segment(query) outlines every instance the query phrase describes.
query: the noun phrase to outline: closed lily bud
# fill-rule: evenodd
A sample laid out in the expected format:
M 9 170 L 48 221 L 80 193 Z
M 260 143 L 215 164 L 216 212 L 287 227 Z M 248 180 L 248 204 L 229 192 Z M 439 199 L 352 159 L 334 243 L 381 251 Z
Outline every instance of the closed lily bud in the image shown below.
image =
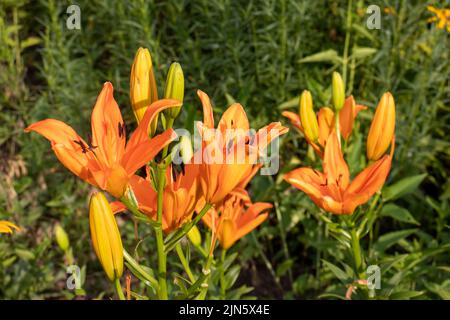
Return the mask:
M 120 233 L 113 213 L 109 203 L 104 194 L 100 192 L 96 192 L 90 199 L 90 208 L 89 218 L 92 243 L 94 250 L 108 277 L 111 281 L 120 278 L 123 272 L 123 248 Z
M 235 229 L 233 223 L 231 219 L 224 219 L 222 223 L 222 240 L 221 244 L 224 250 L 225 249 L 229 249 L 234 243 L 236 241 L 233 235 L 235 233 Z
M 155 77 L 154 74 L 151 56 L 149 50 L 145 48 L 139 48 L 136 54 L 132 67 L 130 79 L 130 97 L 132 108 L 138 123 L 141 121 L 148 107 L 154 102 L 158 100 L 158 96 Z M 150 127 L 152 136 L 156 130 L 157 118 L 155 118 Z
M 194 246 L 200 246 L 202 241 L 201 235 L 197 227 L 197 226 L 194 225 L 187 234 L 188 237 Z
M 60 224 L 56 224 L 54 228 L 54 232 L 56 241 L 58 245 L 63 251 L 67 251 L 69 248 L 70 244 L 68 236 L 66 232 L 62 227 Z
M 311 93 L 305 89 L 301 95 L 300 102 L 300 119 L 305 135 L 310 141 L 315 142 L 318 140 L 319 134 L 319 130 L 317 118 L 315 113 L 313 109 L 313 105 Z
M 174 99 L 183 102 L 184 96 L 184 76 L 183 71 L 179 63 L 173 62 L 169 69 L 166 81 L 164 94 L 164 98 L 169 99 Z M 170 108 L 164 111 L 164 114 L 169 118 L 173 119 L 177 117 L 181 109 L 181 106 L 178 107 Z
M 345 100 L 345 86 L 342 79 L 341 75 L 337 72 L 333 72 L 332 79 L 332 96 L 333 104 L 335 111 L 339 111 L 343 108 Z
M 369 160 L 378 160 L 387 150 L 393 138 L 395 129 L 395 104 L 394 99 L 391 93 L 387 92 L 382 97 L 377 107 L 369 130 L 367 142 L 367 156 Z
M 180 151 L 183 163 L 187 164 L 188 163 L 189 163 L 193 156 L 193 150 L 190 137 L 186 136 L 181 136 L 180 141 Z

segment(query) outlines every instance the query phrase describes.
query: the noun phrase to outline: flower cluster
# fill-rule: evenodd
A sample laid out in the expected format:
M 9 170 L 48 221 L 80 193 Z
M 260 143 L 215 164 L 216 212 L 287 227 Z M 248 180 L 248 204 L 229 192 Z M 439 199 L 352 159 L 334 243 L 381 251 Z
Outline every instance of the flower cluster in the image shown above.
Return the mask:
M 89 212 L 90 229 L 93 248 L 108 277 L 115 285 L 119 298 L 124 299 L 120 282 L 126 258 L 130 270 L 152 285 L 161 300 L 170 297 L 167 282 L 167 254 L 175 248 L 188 277 L 196 298 L 205 298 L 216 243 L 222 247 L 221 269 L 225 266 L 224 254 L 240 239 L 264 222 L 268 217 L 267 211 L 273 207 L 271 203 L 253 201 L 245 188 L 263 166 L 260 160 L 273 142 L 289 130 L 279 122 L 273 122 L 256 131 L 252 129 L 242 104 L 235 103 L 228 107 L 216 125 L 211 100 L 204 91 L 196 91 L 203 108 L 203 119 L 196 124 L 199 139 L 198 148 L 193 150 L 190 136 L 176 134 L 173 126 L 181 111 L 184 97 L 184 73 L 178 62 L 171 65 L 167 75 L 163 98 L 159 99 L 150 51 L 140 48 L 137 52 L 131 69 L 130 84 L 130 101 L 138 126 L 127 138 L 127 130 L 118 105 L 114 98 L 112 83 L 106 82 L 97 99 L 91 117 L 92 133 L 85 140 L 68 125 L 56 119 L 46 119 L 30 125 L 25 132 L 35 131 L 48 139 L 56 156 L 67 169 L 101 191 L 95 192 L 90 199 Z M 332 107 L 323 107 L 315 114 L 312 94 L 306 90 L 301 94 L 298 114 L 291 112 L 283 113 L 302 134 L 321 159 L 323 172 L 307 167 L 298 168 L 284 175 L 284 180 L 307 194 L 316 205 L 331 213 L 349 215 L 381 189 L 389 173 L 394 150 L 395 112 L 394 99 L 390 93 L 385 93 L 378 104 L 367 138 L 367 167 L 352 179 L 342 149 L 349 142 L 358 113 L 368 107 L 357 104 L 353 96 L 345 97 L 345 88 L 341 76 L 335 72 L 332 78 Z M 123 247 L 120 231 L 115 218 L 116 213 L 130 211 L 136 219 L 154 227 L 158 258 L 157 280 L 132 258 Z M 191 271 L 180 244 L 183 237 L 188 237 L 206 259 L 202 276 L 195 277 Z M 197 225 L 201 220 L 211 231 L 204 246 Z M 0 232 L 11 232 L 15 225 L 0 220 Z M 69 243 L 60 229 L 59 246 L 67 251 Z M 109 193 L 115 199 L 110 202 L 102 191 Z M 222 290 L 227 286 L 221 272 Z M 182 162 L 174 161 L 179 152 Z
M 273 140 L 289 131 L 277 121 L 255 132 L 251 130 L 244 108 L 236 102 L 226 110 L 215 129 L 212 105 L 208 95 L 201 91 L 197 92 L 203 107 L 203 120 L 196 125 L 201 138 L 200 149 L 193 151 L 190 138 L 176 136 L 173 125 L 181 110 L 184 96 L 184 76 L 180 65 L 173 62 L 168 72 L 163 99 L 159 99 L 150 52 L 146 49 L 140 48 L 137 52 L 131 69 L 130 86 L 130 101 L 138 126 L 128 137 L 119 106 L 113 96 L 113 84 L 106 82 L 96 101 L 91 118 L 92 133 L 85 140 L 66 123 L 53 119 L 42 120 L 27 127 L 26 132 L 37 132 L 49 140 L 55 154 L 64 166 L 77 176 L 98 189 L 108 192 L 116 200 L 109 203 L 102 192 L 96 192 L 90 199 L 90 222 L 93 247 L 109 279 L 120 289 L 119 280 L 122 274 L 124 256 L 120 234 L 113 214 L 128 210 L 155 228 L 159 261 L 158 294 L 161 299 L 167 298 L 167 288 L 165 283 L 166 255 L 187 234 L 191 239 L 197 230 L 195 225 L 202 219 L 212 232 L 210 251 L 212 256 L 217 238 L 223 248 L 227 249 L 239 239 L 258 226 L 269 216 L 264 212 L 273 206 L 268 203 L 253 203 L 245 187 L 262 166 L 258 161 L 264 151 Z M 175 151 L 180 151 L 183 160 L 181 164 L 172 163 Z M 140 168 L 145 168 L 145 176 L 136 173 Z M 170 145 L 179 140 L 178 145 Z
M 395 106 L 393 96 L 389 93 L 384 93 L 378 105 L 367 137 L 367 158 L 371 163 L 351 181 L 349 169 L 342 152 L 340 136 L 347 142 L 352 131 L 354 121 L 359 111 L 367 108 L 356 104 L 352 96 L 346 98 L 341 109 L 337 106 L 340 102 L 334 101 L 334 112 L 331 108 L 325 107 L 321 108 L 316 118 L 312 105 L 312 99 L 309 92 L 305 90 L 300 100 L 300 115 L 289 112 L 284 113 L 299 130 L 304 133 L 306 140 L 322 158 L 323 173 L 313 168 L 304 167 L 296 169 L 286 174 L 283 178 L 290 184 L 306 193 L 313 201 L 317 205 L 327 211 L 337 214 L 352 214 L 357 207 L 367 202 L 383 185 L 390 170 L 392 157 L 394 152 Z M 333 88 L 333 97 L 337 96 L 342 89 Z M 392 146 L 389 154 L 385 154 L 390 145 Z M 337 118 L 334 113 L 339 114 Z

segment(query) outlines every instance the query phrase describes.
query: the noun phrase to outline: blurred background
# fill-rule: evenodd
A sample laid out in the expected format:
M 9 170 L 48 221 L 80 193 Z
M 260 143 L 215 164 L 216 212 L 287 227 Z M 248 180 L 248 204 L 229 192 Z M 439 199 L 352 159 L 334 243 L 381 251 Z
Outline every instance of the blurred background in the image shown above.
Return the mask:
M 408 188 L 392 195 L 374 225 L 373 234 L 363 239 L 363 248 L 376 248 L 367 254 L 373 262 L 382 264 L 382 296 L 388 298 L 450 299 L 449 207 L 450 187 L 448 180 L 450 153 L 448 137 L 450 98 L 449 29 L 438 27 L 439 21 L 430 21 L 436 14 L 426 9 L 428 4 L 441 9 L 450 7 L 449 1 L 353 1 L 349 8 L 347 1 L 253 0 L 86 1 L 1 0 L 0 8 L 0 218 L 15 222 L 24 229 L 17 234 L 0 236 L 0 299 L 62 299 L 79 297 L 98 298 L 112 296 L 113 292 L 91 248 L 88 227 L 87 200 L 91 187 L 76 179 L 56 159 L 47 140 L 35 134 L 24 134 L 23 129 L 29 124 L 49 117 L 64 120 L 85 136 L 89 131 L 91 110 L 104 81 L 112 81 L 116 97 L 129 128 L 134 127 L 128 92 L 131 66 L 136 50 L 141 46 L 150 48 L 161 95 L 168 66 L 175 60 L 182 64 L 186 81 L 185 101 L 182 114 L 174 126 L 192 128 L 193 119 L 201 120 L 201 106 L 196 95 L 197 88 L 208 92 L 219 114 L 234 100 L 243 104 L 254 129 L 273 121 L 290 122 L 281 116 L 283 110 L 297 111 L 298 96 L 306 87 L 312 92 L 316 107 L 329 104 L 331 73 L 336 70 L 341 73 L 346 34 L 349 38 L 348 49 L 347 92 L 369 107 L 361 116 L 353 137 L 352 172 L 358 172 L 364 164 L 365 138 L 375 106 L 384 91 L 393 92 L 397 107 L 396 150 L 387 186 L 407 178 Z M 345 265 L 340 264 L 347 250 L 331 237 L 318 215 L 322 214 L 302 192 L 290 188 L 279 176 L 256 177 L 250 187 L 253 200 L 274 202 L 276 206 L 263 226 L 237 243 L 232 249 L 237 267 L 230 276 L 234 285 L 229 298 L 246 297 L 280 299 L 340 298 L 346 291 Z M 281 142 L 281 173 L 314 162 L 314 156 L 301 135 L 292 128 Z M 119 218 L 125 243 L 148 265 L 156 265 L 156 256 L 143 256 L 152 246 L 152 233 L 139 226 L 141 244 L 134 237 L 134 227 L 127 216 Z M 83 289 L 75 293 L 66 287 L 66 268 L 70 264 L 81 266 Z M 63 252 L 55 242 L 54 227 L 61 224 L 69 236 L 72 255 Z M 67 8 L 74 3 L 80 7 L 81 29 L 69 29 Z M 380 28 L 370 30 L 367 26 L 369 4 L 380 7 Z M 180 272 L 176 260 L 169 262 L 169 270 Z M 352 16 L 349 26 L 347 11 Z

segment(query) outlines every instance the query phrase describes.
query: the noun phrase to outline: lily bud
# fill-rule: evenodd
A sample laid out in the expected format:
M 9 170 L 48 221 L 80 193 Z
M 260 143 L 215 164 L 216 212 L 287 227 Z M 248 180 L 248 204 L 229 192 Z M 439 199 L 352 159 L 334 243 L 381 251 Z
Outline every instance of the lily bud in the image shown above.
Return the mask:
M 66 232 L 62 227 L 60 224 L 56 224 L 54 228 L 54 232 L 56 241 L 58 245 L 63 251 L 67 251 L 68 250 L 70 245 L 68 236 Z
M 193 156 L 193 150 L 190 138 L 187 136 L 182 135 L 180 139 L 180 151 L 183 163 L 187 164 L 188 163 L 189 163 Z
M 231 219 L 224 219 L 222 223 L 222 239 L 221 244 L 223 249 L 228 249 L 236 242 L 236 238 L 232 236 L 235 232 L 235 229 L 233 223 Z
M 337 72 L 333 72 L 332 79 L 332 96 L 333 104 L 335 111 L 339 111 L 343 108 L 345 100 L 345 86 L 342 79 L 340 74 Z
M 164 98 L 169 99 L 174 99 L 183 102 L 184 96 L 184 76 L 183 71 L 179 63 L 173 62 L 170 66 L 167 77 L 165 87 Z M 181 109 L 181 106 L 178 107 L 170 108 L 164 111 L 165 115 L 169 118 L 173 119 L 177 117 Z
M 377 107 L 369 130 L 367 142 L 367 156 L 369 160 L 377 160 L 385 153 L 393 138 L 395 129 L 395 104 L 393 96 L 387 91 L 382 97 Z
M 197 226 L 194 225 L 187 234 L 188 237 L 194 246 L 200 246 L 202 241 L 201 235 L 197 227 Z
M 132 108 L 138 123 L 141 121 L 147 109 L 154 101 L 158 100 L 158 96 L 155 77 L 154 74 L 151 56 L 149 50 L 145 48 L 139 48 L 136 54 L 132 67 L 130 79 L 130 97 Z M 150 126 L 151 134 L 152 136 L 156 130 L 157 118 L 155 118 Z
M 111 281 L 120 278 L 123 272 L 123 248 L 121 238 L 117 224 L 109 203 L 104 194 L 100 192 L 96 192 L 90 199 L 90 212 L 89 216 L 92 244 L 95 252 L 102 265 L 105 272 Z
M 300 102 L 300 118 L 301 124 L 303 128 L 305 136 L 312 142 L 317 142 L 319 135 L 319 129 L 316 115 L 313 109 L 313 105 L 311 93 L 305 89 L 301 95 Z

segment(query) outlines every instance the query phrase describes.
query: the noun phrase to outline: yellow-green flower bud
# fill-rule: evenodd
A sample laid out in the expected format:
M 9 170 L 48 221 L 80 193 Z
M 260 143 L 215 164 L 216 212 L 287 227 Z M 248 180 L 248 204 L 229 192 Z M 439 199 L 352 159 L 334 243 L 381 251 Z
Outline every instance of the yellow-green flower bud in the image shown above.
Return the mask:
M 64 252 L 68 250 L 70 246 L 70 244 L 68 236 L 66 232 L 62 227 L 60 224 L 56 224 L 54 228 L 54 233 L 56 241 L 58 245 Z
M 105 272 L 110 280 L 113 281 L 120 278 L 123 272 L 123 248 L 120 233 L 112 210 L 108 201 L 102 192 L 96 192 L 91 198 L 89 207 L 90 211 L 89 218 L 92 243 L 95 252 Z
M 315 113 L 313 109 L 313 105 L 311 93 L 305 89 L 301 95 L 300 102 L 300 119 L 304 134 L 311 142 L 317 142 L 319 135 L 319 130 L 317 118 Z
M 342 79 L 341 75 L 337 72 L 333 72 L 332 79 L 332 96 L 333 104 L 335 111 L 339 111 L 343 108 L 345 100 L 345 86 Z
M 164 94 L 164 98 L 169 99 L 175 99 L 183 102 L 184 96 L 184 76 L 183 71 L 179 63 L 173 62 L 169 69 L 166 81 Z M 164 111 L 164 114 L 169 118 L 173 119 L 177 117 L 181 109 L 181 106 L 178 107 L 170 108 Z
M 201 235 L 197 227 L 197 226 L 194 225 L 187 234 L 188 237 L 194 246 L 200 246 L 202 241 Z
M 180 139 L 180 151 L 182 159 L 185 164 L 189 163 L 193 156 L 193 150 L 190 137 L 182 135 Z

